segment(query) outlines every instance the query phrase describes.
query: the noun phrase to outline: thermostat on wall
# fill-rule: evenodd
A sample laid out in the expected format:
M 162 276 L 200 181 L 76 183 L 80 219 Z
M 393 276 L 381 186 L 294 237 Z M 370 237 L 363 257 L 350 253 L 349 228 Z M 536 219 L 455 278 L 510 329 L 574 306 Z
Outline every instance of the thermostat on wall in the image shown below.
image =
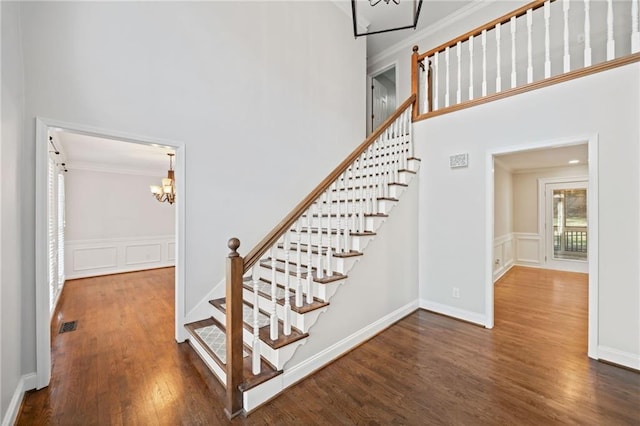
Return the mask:
M 462 153 L 464 154 L 459 154 L 449 156 L 450 168 L 456 168 L 467 167 L 468 165 L 468 153 Z

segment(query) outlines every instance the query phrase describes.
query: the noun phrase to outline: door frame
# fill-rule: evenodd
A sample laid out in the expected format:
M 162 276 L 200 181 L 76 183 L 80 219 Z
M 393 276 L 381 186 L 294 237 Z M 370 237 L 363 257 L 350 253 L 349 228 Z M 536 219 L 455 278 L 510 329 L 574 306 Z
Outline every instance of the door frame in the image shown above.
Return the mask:
M 593 359 L 599 359 L 598 350 L 599 335 L 598 330 L 599 283 L 598 278 L 599 254 L 598 250 L 599 242 L 599 228 L 598 207 L 599 203 L 598 186 L 598 153 L 599 135 L 597 133 L 586 135 L 580 135 L 560 139 L 531 142 L 509 147 L 503 147 L 487 151 L 486 159 L 485 202 L 485 237 L 486 241 L 485 260 L 485 310 L 486 314 L 485 323 L 485 328 L 494 328 L 494 293 L 493 270 L 494 246 L 493 248 L 494 228 L 494 156 L 504 154 L 540 149 L 583 144 L 587 143 L 588 151 L 588 183 L 589 189 L 587 197 L 590 234 L 588 242 L 589 261 L 588 294 L 588 333 L 587 356 Z
M 366 110 L 367 114 L 366 119 L 366 132 L 368 136 L 375 129 L 372 129 L 371 116 L 373 112 L 372 107 L 373 100 L 371 88 L 373 83 L 373 78 L 395 67 L 395 94 L 396 104 L 395 109 L 399 104 L 399 77 L 400 79 L 399 70 L 399 61 L 397 60 L 390 63 L 387 63 L 375 69 L 367 75 L 367 84 L 366 97 L 367 101 L 366 106 Z
M 542 267 L 549 269 L 584 273 L 583 268 L 577 267 L 571 267 L 572 263 L 580 262 L 582 265 L 586 261 L 578 260 L 565 260 L 560 262 L 567 262 L 567 268 L 563 269 L 559 269 L 552 264 L 554 261 L 548 257 L 549 253 L 549 231 L 546 227 L 546 222 L 548 210 L 548 206 L 546 202 L 546 184 L 563 184 L 576 183 L 583 184 L 587 190 L 587 210 L 589 213 L 589 194 L 590 190 L 588 176 L 577 176 L 571 177 L 538 178 L 538 232 L 541 237 L 541 243 L 539 249 L 539 257 Z M 587 218 L 588 222 L 589 237 L 590 239 L 590 218 L 588 214 Z M 588 257 L 587 264 L 591 259 L 588 246 Z
M 57 129 L 97 137 L 146 145 L 156 145 L 172 147 L 175 151 L 176 192 L 182 196 L 176 198 L 175 206 L 176 210 L 175 228 L 176 242 L 175 293 L 175 338 L 179 343 L 187 339 L 182 325 L 185 314 L 185 243 L 186 167 L 185 143 L 178 141 L 170 141 L 157 138 L 144 136 L 40 117 L 36 117 L 36 165 L 35 182 L 36 186 L 35 237 L 35 295 L 36 317 L 36 389 L 48 386 L 51 376 L 51 343 L 49 301 L 49 292 L 47 276 L 48 261 L 47 256 L 47 188 L 48 133 L 49 129 Z

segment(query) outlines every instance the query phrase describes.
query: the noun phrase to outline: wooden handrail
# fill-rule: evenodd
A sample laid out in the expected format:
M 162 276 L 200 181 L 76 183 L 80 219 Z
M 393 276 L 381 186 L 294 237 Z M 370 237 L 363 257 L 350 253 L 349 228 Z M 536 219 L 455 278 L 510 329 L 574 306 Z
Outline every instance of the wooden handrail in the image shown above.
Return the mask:
M 480 35 L 485 30 L 489 30 L 493 28 L 498 24 L 503 24 L 509 21 L 513 17 L 517 18 L 525 14 L 529 10 L 535 10 L 543 6 L 546 0 L 535 0 L 511 12 L 493 20 L 452 40 L 444 43 L 422 54 L 419 54 L 417 58 L 420 61 L 438 52 L 444 51 L 448 47 L 454 47 L 459 41 L 463 42 L 469 39 L 469 37 L 474 37 Z M 550 2 L 554 2 L 556 0 L 549 0 Z
M 383 133 L 407 108 L 413 104 L 416 98 L 415 94 L 412 94 L 391 116 L 368 137 L 325 178 L 300 202 L 244 257 L 244 274 L 254 265 L 265 252 L 277 242 L 278 238 L 292 226 L 295 222 L 313 203 L 318 197 L 322 195 L 337 178 Z

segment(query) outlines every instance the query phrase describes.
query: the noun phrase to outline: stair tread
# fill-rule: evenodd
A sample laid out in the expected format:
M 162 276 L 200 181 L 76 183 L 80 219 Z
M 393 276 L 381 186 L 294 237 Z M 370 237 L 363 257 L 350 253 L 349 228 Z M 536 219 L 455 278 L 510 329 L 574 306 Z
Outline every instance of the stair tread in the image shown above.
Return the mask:
M 371 213 L 366 213 L 365 212 L 364 217 L 388 217 L 388 214 L 380 213 L 373 214 Z M 310 216 L 314 218 L 323 217 L 328 217 L 329 215 L 328 213 L 324 213 L 320 214 L 315 213 Z M 335 213 L 331 213 L 331 217 L 335 217 L 338 215 Z M 353 216 L 353 212 L 346 215 L 348 216 L 349 217 Z M 304 214 L 300 217 L 308 217 L 306 216 L 308 215 Z M 340 215 L 344 218 L 345 215 Z
M 355 250 L 348 251 L 350 252 L 333 253 L 333 257 L 342 258 L 346 258 L 350 257 L 361 256 L 363 253 Z M 300 243 L 301 252 L 306 253 L 308 252 L 308 244 Z M 297 247 L 295 242 L 292 242 L 290 246 L 290 251 L 297 251 Z M 318 253 L 317 246 L 312 245 L 312 253 L 317 255 Z M 284 249 L 284 243 L 279 243 L 276 247 L 280 249 Z
M 259 310 L 259 316 L 263 315 L 268 318 L 266 324 L 259 320 L 259 332 L 260 340 L 272 347 L 273 349 L 277 349 L 304 338 L 308 337 L 308 333 L 304 333 L 292 326 L 291 329 L 291 334 L 288 336 L 284 335 L 283 328 L 284 326 L 282 320 L 278 319 L 278 323 L 279 331 L 277 340 L 270 340 L 270 323 L 269 318 L 264 312 Z M 253 332 L 253 306 L 243 299 L 243 319 L 245 328 L 252 332 Z M 211 304 L 218 308 L 221 312 L 226 313 L 226 305 L 225 298 L 221 298 L 210 301 Z M 251 322 L 247 323 L 244 306 L 251 306 Z M 263 333 L 266 328 L 266 335 Z
M 376 233 L 372 231 L 368 231 L 364 230 L 366 231 L 358 231 L 356 232 L 350 231 L 350 235 L 353 236 L 371 236 L 376 235 Z M 317 227 L 312 227 L 311 229 L 311 233 L 313 233 L 317 234 L 319 231 Z M 330 229 L 331 234 L 333 235 L 337 234 L 338 230 L 334 228 Z M 326 234 L 327 229 L 323 227 L 320 230 L 321 233 Z M 308 228 L 307 227 L 303 227 L 299 230 L 306 233 Z M 294 232 L 295 232 L 295 229 L 290 230 Z
M 315 282 L 323 283 L 327 283 L 346 278 L 348 276 L 334 271 L 331 277 L 323 276 L 323 278 L 318 278 L 316 268 L 312 268 L 312 275 Z M 271 258 L 267 258 L 260 261 L 260 266 L 271 270 Z M 276 259 L 276 271 L 284 273 L 284 261 Z M 307 274 L 307 267 L 302 265 L 301 270 L 301 278 L 306 280 Z M 296 277 L 296 268 L 290 268 L 289 272 L 291 276 Z M 293 263 L 289 261 L 290 265 Z
M 222 369 L 226 371 L 226 340 L 225 327 L 212 317 L 204 320 L 184 325 L 190 334 L 199 341 L 200 344 L 211 357 Z M 245 380 L 240 386 L 240 390 L 245 391 L 261 384 L 282 373 L 282 370 L 277 370 L 268 362 L 261 357 L 261 372 L 255 376 L 252 371 L 252 366 L 251 349 L 245 346 L 243 353 L 243 376 Z
M 363 187 L 368 188 L 374 187 L 377 185 L 373 184 L 368 184 L 364 185 L 356 185 L 355 187 L 351 187 L 345 188 L 344 187 L 332 189 L 332 192 L 340 192 L 346 190 L 353 190 L 354 188 L 359 189 Z M 408 187 L 408 184 L 399 182 L 390 182 L 386 184 L 389 185 L 405 187 Z M 351 200 L 345 200 L 348 201 L 353 201 Z
M 291 295 L 290 300 L 291 310 L 299 314 L 303 314 L 329 305 L 329 302 L 322 301 L 321 299 L 315 297 L 312 303 L 310 304 L 306 302 L 306 294 L 303 298 L 303 305 L 299 307 L 295 305 L 295 290 L 290 290 Z M 267 280 L 261 279 L 258 282 L 258 292 L 263 298 L 271 299 L 271 282 Z M 278 284 L 276 286 L 276 300 L 279 305 L 284 306 L 284 299 L 285 301 L 284 292 L 285 294 L 284 288 Z M 243 283 L 244 288 L 252 292 L 254 291 L 253 286 L 253 282 L 250 280 Z

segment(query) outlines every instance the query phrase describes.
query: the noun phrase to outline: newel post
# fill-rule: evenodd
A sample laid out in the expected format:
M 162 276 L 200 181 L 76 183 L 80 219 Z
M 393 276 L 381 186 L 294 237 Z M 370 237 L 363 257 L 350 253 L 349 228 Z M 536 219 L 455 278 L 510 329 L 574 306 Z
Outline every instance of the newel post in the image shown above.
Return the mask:
M 244 268 L 244 261 L 237 251 L 241 242 L 236 238 L 231 238 L 227 244 L 231 250 L 226 261 L 226 400 L 225 413 L 229 419 L 241 414 L 243 407 L 242 394 L 239 387 L 243 380 L 243 337 L 242 310 L 243 306 L 242 287 L 242 279 Z
M 419 84 L 419 74 L 418 51 L 419 49 L 417 45 L 413 45 L 413 52 L 411 62 L 411 94 L 416 96 L 415 97 L 412 110 L 412 119 L 415 120 L 419 113 L 419 92 L 418 88 Z

